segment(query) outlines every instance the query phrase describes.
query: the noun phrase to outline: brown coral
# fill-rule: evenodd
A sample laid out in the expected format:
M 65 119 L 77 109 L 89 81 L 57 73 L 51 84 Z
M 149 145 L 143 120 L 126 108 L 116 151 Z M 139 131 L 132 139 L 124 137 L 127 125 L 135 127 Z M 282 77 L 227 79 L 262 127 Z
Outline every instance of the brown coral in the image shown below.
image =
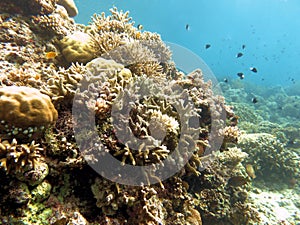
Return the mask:
M 13 14 L 31 15 L 35 15 L 39 14 L 43 15 L 52 13 L 54 11 L 55 7 L 56 0 L 49 0 L 51 1 L 41 0 L 2 0 L 0 4 L 1 11 Z
M 0 87 L 0 121 L 16 127 L 23 128 L 27 128 L 31 126 L 35 127 L 40 126 L 47 126 L 55 123 L 57 116 L 57 112 L 52 103 L 49 97 L 39 92 L 37 89 L 33 88 L 25 87 L 10 86 L 6 87 Z
M 25 169 L 23 167 L 28 166 L 35 167 L 40 160 L 41 157 L 40 152 L 44 149 L 40 147 L 37 147 L 40 145 L 35 143 L 33 140 L 30 144 L 18 144 L 15 138 L 13 140 L 10 144 L 7 140 L 3 141 L 0 140 L 0 167 L 1 167 L 5 170 L 7 174 L 20 172 Z

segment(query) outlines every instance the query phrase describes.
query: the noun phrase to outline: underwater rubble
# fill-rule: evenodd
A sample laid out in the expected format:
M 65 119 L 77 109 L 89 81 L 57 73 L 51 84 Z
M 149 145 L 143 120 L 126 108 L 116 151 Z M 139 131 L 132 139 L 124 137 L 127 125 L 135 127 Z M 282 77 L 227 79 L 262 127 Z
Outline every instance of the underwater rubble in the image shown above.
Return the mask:
M 273 144 L 274 140 L 285 157 L 293 157 L 286 153 L 282 145 L 269 135 L 261 135 L 255 139 L 262 145 L 261 151 L 254 151 L 251 137 L 243 135 L 237 126 L 237 117 L 230 106 L 226 105 L 224 97 L 213 95 L 210 82 L 204 82 L 201 70 L 196 70 L 186 75 L 179 71 L 171 60 L 172 53 L 164 43 L 159 34 L 139 30 L 127 12 L 120 11 L 116 8 L 111 9 L 111 15 L 94 15 L 89 25 L 76 24 L 70 16 L 76 15 L 76 7 L 67 1 L 42 1 L 38 0 L 10 1 L 1 1 L 0 28 L 0 174 L 0 224 L 50 224 L 54 225 L 79 224 L 166 224 L 174 225 L 189 224 L 193 225 L 210 224 L 259 224 L 262 219 L 261 214 L 249 196 L 253 175 L 249 174 L 246 164 L 253 164 L 258 177 L 271 171 L 259 169 L 264 165 L 252 161 L 263 155 L 263 161 L 269 157 L 265 150 L 276 152 L 276 145 L 267 146 L 265 140 Z M 150 181 L 156 180 L 155 184 L 147 183 L 137 186 L 125 185 L 106 179 L 91 168 L 89 164 L 95 164 L 99 153 L 92 143 L 85 143 L 83 152 L 76 139 L 89 139 L 88 129 L 75 133 L 73 113 L 74 101 L 78 107 L 92 109 L 98 135 L 107 151 L 124 165 L 147 166 L 156 163 L 163 163 L 170 153 L 178 151 L 177 144 L 183 139 L 181 151 L 191 152 L 191 157 L 183 168 L 168 179 L 161 180 L 151 173 L 146 176 Z M 182 89 L 175 96 L 182 97 L 186 93 L 190 96 L 196 109 L 190 113 L 182 100 L 176 103 L 182 111 L 175 109 L 169 102 L 154 96 L 131 102 L 133 109 L 128 119 L 120 115 L 118 122 L 112 119 L 113 103 L 129 93 L 135 96 L 134 90 L 124 88 L 137 81 L 146 83 L 145 89 L 157 90 L 153 82 L 167 86 L 173 84 Z M 138 151 L 131 150 L 130 145 L 138 145 L 138 141 L 125 145 L 119 141 L 114 129 L 114 124 L 125 132 L 131 130 L 135 137 L 142 138 L 152 136 L 156 144 L 165 129 L 165 138 L 155 148 Z M 210 162 L 205 168 L 200 170 L 203 161 L 210 156 L 206 151 L 213 144 L 208 135 L 210 131 L 212 117 L 226 113 L 225 121 L 217 121 L 220 125 L 219 135 L 225 138 L 220 149 L 214 149 Z M 293 174 L 293 164 L 283 165 L 280 161 L 272 167 L 277 174 Z M 197 116 L 200 128 L 189 127 L 179 121 Z M 179 132 L 186 126 L 189 133 L 183 135 Z M 78 94 L 78 90 L 85 85 L 87 90 Z M 134 174 L 128 174 L 128 181 L 135 179 Z M 92 91 L 97 93 L 95 102 L 93 98 Z M 120 104 L 120 109 L 125 108 Z

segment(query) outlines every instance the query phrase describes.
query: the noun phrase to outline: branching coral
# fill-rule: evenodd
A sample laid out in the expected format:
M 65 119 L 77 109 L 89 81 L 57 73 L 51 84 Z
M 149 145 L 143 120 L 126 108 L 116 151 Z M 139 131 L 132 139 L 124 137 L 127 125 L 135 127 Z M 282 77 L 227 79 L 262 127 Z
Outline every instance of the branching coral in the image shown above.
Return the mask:
M 42 86 L 41 91 L 43 93 L 49 96 L 56 105 L 58 104 L 62 104 L 68 105 L 72 102 L 74 95 L 79 83 L 82 79 L 86 71 L 86 69 L 83 65 L 78 63 L 74 63 L 67 69 L 61 68 L 54 74 L 48 79 L 46 84 Z
M 282 180 L 283 178 L 290 179 L 298 177 L 299 159 L 299 155 L 295 152 L 290 151 L 290 150 L 285 148 L 283 144 L 274 136 L 270 134 L 264 133 L 257 133 L 255 134 L 245 134 L 241 135 L 238 145 L 241 148 L 249 155 L 247 162 L 253 165 L 255 171 L 258 179 L 264 179 L 271 178 L 273 182 L 275 180 L 273 179 Z
M 91 29 L 96 32 L 105 31 L 111 31 L 115 33 L 121 33 L 125 32 L 130 33 L 129 31 L 132 30 L 133 23 L 128 11 L 124 13 L 123 11 L 118 11 L 116 7 L 115 7 L 109 11 L 113 14 L 110 16 L 106 16 L 104 12 L 100 15 L 95 15 L 92 19 Z
M 222 116 L 227 110 L 224 106 L 224 99 L 220 97 L 215 97 L 210 90 L 210 84 L 204 82 L 201 71 L 195 71 L 185 78 L 166 83 L 159 77 L 154 77 L 152 81 L 146 76 L 129 75 L 122 77 L 117 69 L 101 69 L 99 62 L 111 65 L 121 65 L 111 61 L 98 58 L 87 64 L 88 71 L 85 82 L 80 85 L 85 89 L 75 99 L 76 107 L 73 111 L 78 111 L 80 117 L 85 115 L 84 108 L 96 113 L 96 124 L 100 138 L 109 152 L 120 161 L 122 165 L 129 164 L 143 166 L 155 163 L 165 164 L 162 162 L 171 154 L 180 155 L 180 152 L 193 152 L 192 156 L 186 167 L 186 172 L 199 175 L 198 169 L 201 165 L 202 157 L 221 146 L 223 133 L 218 131 L 225 125 Z M 84 144 L 88 144 L 85 127 L 83 123 L 78 134 L 79 143 L 84 138 Z M 186 95 L 190 97 L 196 109 L 191 110 L 185 101 L 177 101 Z M 94 148 L 87 145 L 83 151 L 86 156 L 90 155 L 89 159 L 97 160 L 97 154 L 87 152 Z M 212 119 L 215 120 L 213 137 L 214 143 L 208 142 Z M 161 83 L 164 88 L 165 94 L 161 94 L 161 87 L 157 87 L 156 82 Z M 154 174 L 148 174 L 149 178 L 159 180 L 155 174 L 156 169 L 154 168 Z M 200 129 L 196 124 L 200 117 Z M 87 81 L 93 77 L 93 83 Z M 219 147 L 215 144 L 219 138 Z M 148 93 L 155 93 L 155 97 L 150 95 Z M 194 122 L 188 123 L 190 117 Z M 81 118 L 83 121 L 90 118 Z M 166 94 L 171 92 L 173 96 Z M 210 146 L 211 150 L 207 150 Z
M 55 35 L 59 35 L 63 36 L 67 34 L 68 33 L 68 29 L 66 27 L 65 20 L 62 19 L 59 14 L 50 14 L 52 15 L 47 15 L 37 16 L 33 17 L 33 21 L 37 26 L 37 27 L 43 31 L 46 31 Z
M 12 139 L 14 140 L 10 143 L 7 141 L 0 141 L 0 167 L 1 167 L 5 170 L 7 174 L 11 174 L 16 173 L 23 171 L 25 166 L 35 167 L 40 160 L 41 158 L 40 152 L 44 149 L 40 147 L 37 147 L 40 145 L 35 143 L 33 140 L 30 144 L 21 144 L 21 145 L 17 143 L 16 139 Z

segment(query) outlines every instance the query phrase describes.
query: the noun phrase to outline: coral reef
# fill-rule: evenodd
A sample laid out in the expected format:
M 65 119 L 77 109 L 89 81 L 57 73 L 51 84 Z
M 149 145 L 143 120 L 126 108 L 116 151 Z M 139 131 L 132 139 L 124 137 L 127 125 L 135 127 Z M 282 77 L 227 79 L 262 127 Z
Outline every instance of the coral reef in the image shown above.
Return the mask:
M 237 117 L 231 108 L 226 105 L 224 98 L 213 94 L 212 83 L 204 81 L 202 72 L 198 69 L 188 74 L 178 71 L 171 59 L 171 52 L 161 39 L 160 35 L 138 29 L 127 12 L 111 9 L 111 15 L 94 15 L 90 24 L 86 26 L 77 24 L 68 17 L 76 15 L 77 11 L 73 1 L 56 1 L 18 0 L 1 2 L 0 28 L 0 55 L 3 59 L 0 63 L 0 179 L 2 183 L 0 189 L 0 224 L 55 224 L 170 224 L 174 225 L 189 224 L 256 224 L 261 220 L 249 202 L 247 194 L 251 180 L 242 162 L 248 162 L 247 155 L 233 145 L 239 140 L 240 132 L 237 126 Z M 108 154 L 119 162 L 121 171 L 127 166 L 152 168 L 141 176 L 144 180 L 137 185 L 132 186 L 107 180 L 104 174 L 99 174 L 91 167 L 98 164 L 102 154 Z M 95 131 L 104 148 L 98 148 L 89 129 L 91 124 L 95 124 Z M 139 174 L 127 174 L 122 178 L 129 182 L 139 178 Z M 168 169 L 173 167 L 178 169 L 168 177 L 163 170 L 164 166 Z M 74 111 L 79 112 L 79 118 L 74 117 Z
M 257 133 L 253 134 L 243 134 L 239 139 L 239 145 L 242 149 L 249 154 L 249 158 L 247 162 L 253 165 L 257 175 L 257 178 L 264 179 L 276 180 L 279 182 L 287 182 L 287 180 L 298 177 L 297 168 L 299 168 L 299 156 L 295 153 L 285 148 L 283 144 L 274 136 L 270 134 L 264 133 Z

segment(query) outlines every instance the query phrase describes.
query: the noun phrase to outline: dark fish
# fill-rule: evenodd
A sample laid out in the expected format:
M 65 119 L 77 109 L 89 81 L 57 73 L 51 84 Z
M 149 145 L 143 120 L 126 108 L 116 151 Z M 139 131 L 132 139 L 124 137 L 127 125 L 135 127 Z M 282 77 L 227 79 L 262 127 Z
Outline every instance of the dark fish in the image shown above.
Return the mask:
M 244 43 L 242 46 L 242 49 L 245 49 L 246 47 L 246 45 Z
M 188 31 L 190 27 L 189 28 L 189 24 L 186 24 L 185 29 Z
M 228 83 L 228 79 L 226 78 L 224 78 L 224 82 L 227 83 Z
M 255 73 L 257 73 L 258 72 L 256 68 L 254 67 L 250 67 L 250 70 Z
M 242 72 L 238 72 L 240 73 L 237 73 L 237 75 L 240 79 L 244 79 L 244 74 Z
M 206 44 L 205 47 L 205 49 L 207 49 L 211 47 L 211 45 L 210 44 Z
M 251 101 L 252 101 L 255 105 L 258 101 L 256 97 L 253 97 Z
M 138 30 L 142 30 L 143 29 L 143 25 L 139 24 L 138 23 L 137 28 Z
M 247 183 L 248 181 L 245 177 L 241 176 L 235 176 L 233 177 L 232 177 L 228 180 L 227 185 L 235 187 L 240 186 L 241 186 Z
M 243 55 L 243 53 L 239 52 L 238 54 L 237 52 L 236 58 L 242 57 Z
M 294 78 L 289 79 L 291 80 L 294 85 L 296 83 Z

